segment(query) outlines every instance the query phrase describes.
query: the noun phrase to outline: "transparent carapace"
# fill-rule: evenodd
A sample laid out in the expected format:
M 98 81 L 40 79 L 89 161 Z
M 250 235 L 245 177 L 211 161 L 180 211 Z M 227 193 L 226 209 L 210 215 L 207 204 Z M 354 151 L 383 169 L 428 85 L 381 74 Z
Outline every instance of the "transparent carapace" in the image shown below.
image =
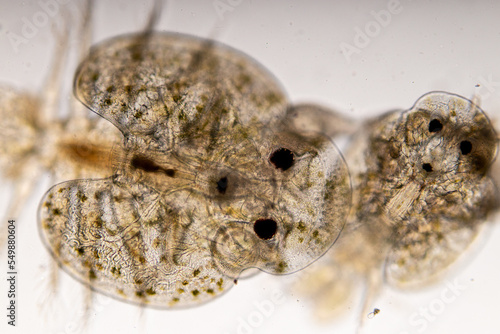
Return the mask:
M 287 112 L 293 108 L 277 80 L 251 58 L 222 44 L 186 35 L 148 31 L 116 37 L 95 45 L 76 71 L 74 85 L 75 96 L 87 107 L 114 125 L 124 137 L 119 152 L 114 154 L 113 176 L 107 178 L 74 180 L 61 183 L 50 189 L 41 201 L 39 212 L 40 235 L 53 256 L 64 270 L 96 291 L 128 302 L 160 308 L 192 306 L 212 299 L 232 287 L 245 269 L 254 268 L 273 274 L 291 273 L 302 269 L 323 255 L 339 236 L 350 208 L 351 196 L 349 174 L 341 154 L 329 138 L 319 133 L 303 136 L 290 125 Z

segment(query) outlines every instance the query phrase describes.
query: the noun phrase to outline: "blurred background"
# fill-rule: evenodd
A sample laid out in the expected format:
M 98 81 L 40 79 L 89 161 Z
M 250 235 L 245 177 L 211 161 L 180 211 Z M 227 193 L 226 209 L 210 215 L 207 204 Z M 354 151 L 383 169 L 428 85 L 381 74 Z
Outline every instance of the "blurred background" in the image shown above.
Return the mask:
M 494 1 L 335 1 L 330 2 L 288 1 L 240 0 L 178 1 L 170 0 L 163 6 L 158 29 L 181 32 L 216 39 L 248 54 L 269 69 L 283 85 L 293 102 L 315 101 L 358 119 L 365 119 L 389 110 L 410 108 L 421 95 L 432 90 L 442 90 L 469 97 L 475 94 L 480 98 L 482 107 L 498 127 L 500 115 L 500 28 L 498 21 L 500 2 Z M 297 333 L 301 332 L 330 333 L 354 333 L 357 328 L 361 303 L 354 299 L 342 317 L 321 323 L 315 321 L 311 301 L 295 292 L 292 286 L 295 276 L 277 277 L 261 274 L 240 282 L 223 297 L 197 308 L 173 311 L 143 309 L 97 295 L 87 327 L 90 333 L 122 332 L 175 333 Z M 500 250 L 500 225 L 492 221 L 483 234 L 443 281 L 430 288 L 407 292 L 386 288 L 374 304 L 382 311 L 371 319 L 365 319 L 364 333 L 498 333 L 500 324 L 497 320 L 500 272 L 498 257 Z M 36 214 L 39 199 L 49 187 L 47 176 L 34 193 L 18 220 L 18 325 L 14 328 L 7 326 L 5 315 L 1 315 L 1 333 L 77 333 L 84 328 L 81 313 L 83 301 L 81 285 L 61 272 L 59 293 L 50 304 L 49 257 L 38 237 Z M 53 26 L 62 26 L 67 15 L 76 15 L 82 3 L 77 0 L 49 0 L 14 2 L 0 0 L 0 82 L 35 92 L 40 90 L 51 65 L 55 40 Z M 116 35 L 139 31 L 144 25 L 153 1 L 114 1 L 95 3 L 93 22 L 93 43 Z M 60 110 L 62 115 L 71 93 L 73 73 L 77 65 L 74 54 L 65 71 L 65 91 Z M 6 310 L 6 257 L 3 253 L 0 264 L 0 308 Z M 11 185 L 1 182 L 0 207 L 3 213 L 10 198 Z M 452 303 L 442 299 L 453 284 L 460 286 Z M 29 37 L 22 34 L 28 23 L 37 24 Z M 76 50 L 79 43 L 72 39 L 70 48 Z

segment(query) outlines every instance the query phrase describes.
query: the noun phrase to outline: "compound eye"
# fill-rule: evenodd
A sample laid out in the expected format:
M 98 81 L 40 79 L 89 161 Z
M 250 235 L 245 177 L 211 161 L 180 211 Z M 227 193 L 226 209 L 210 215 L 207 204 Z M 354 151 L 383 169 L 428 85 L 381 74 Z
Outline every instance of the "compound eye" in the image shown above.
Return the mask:
M 443 127 L 442 123 L 437 119 L 433 119 L 429 124 L 429 132 L 431 132 L 432 133 L 441 131 Z
M 226 177 L 222 177 L 216 182 L 217 184 L 217 191 L 221 194 L 225 194 L 226 191 L 228 186 L 228 178 Z
M 254 222 L 254 230 L 256 234 L 260 239 L 267 240 L 271 239 L 276 233 L 277 231 L 277 224 L 274 220 L 270 219 L 260 219 Z
M 422 165 L 422 169 L 426 171 L 427 172 L 432 172 L 433 170 L 432 165 L 429 163 L 425 163 Z
M 272 153 L 269 159 L 269 161 L 278 169 L 282 169 L 280 170 L 285 171 L 292 167 L 294 163 L 294 154 L 291 150 L 284 148 L 279 148 Z
M 465 155 L 469 154 L 472 150 L 472 143 L 469 141 L 465 140 L 460 143 L 460 149 L 462 154 Z

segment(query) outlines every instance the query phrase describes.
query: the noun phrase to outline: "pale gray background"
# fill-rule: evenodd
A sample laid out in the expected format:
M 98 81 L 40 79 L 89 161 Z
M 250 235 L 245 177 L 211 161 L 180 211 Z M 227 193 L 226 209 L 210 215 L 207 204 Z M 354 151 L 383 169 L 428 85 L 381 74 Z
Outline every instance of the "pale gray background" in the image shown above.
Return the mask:
M 392 16 L 390 22 L 348 63 L 338 47 L 342 42 L 352 44 L 358 28 L 362 30 L 374 19 L 370 11 L 387 10 L 388 1 L 316 1 L 275 1 L 271 4 L 265 0 L 219 1 L 233 7 L 221 17 L 217 15 L 213 1 L 170 1 L 163 11 L 159 28 L 215 38 L 247 53 L 263 64 L 282 82 L 292 101 L 317 101 L 358 118 L 365 118 L 393 108 L 408 108 L 423 94 L 432 90 L 444 90 L 469 97 L 476 92 L 481 98 L 483 107 L 495 122 L 500 117 L 500 25 L 498 21 L 500 3 L 495 1 L 400 1 L 401 12 Z M 283 291 L 286 301 L 278 305 L 259 327 L 250 329 L 249 333 L 297 333 L 309 330 L 319 333 L 354 333 L 360 304 L 352 303 L 346 317 L 321 325 L 314 323 L 308 301 L 289 290 L 283 282 L 291 282 L 292 276 L 281 279 L 263 275 L 242 281 L 225 296 L 202 307 L 179 311 L 146 310 L 141 314 L 137 307 L 104 298 L 98 298 L 96 311 L 92 312 L 89 331 L 93 333 L 119 332 L 128 334 L 143 329 L 149 333 L 238 333 L 239 320 L 250 317 L 258 310 L 253 303 L 271 299 L 272 291 Z M 80 285 L 62 273 L 62 295 L 51 309 L 37 306 L 46 294 L 48 257 L 38 238 L 36 227 L 36 209 L 40 198 L 49 185 L 45 178 L 18 220 L 22 224 L 19 228 L 19 326 L 15 329 L 6 326 L 3 311 L 0 315 L 2 332 L 13 333 L 46 332 L 73 333 L 82 326 L 76 313 L 81 302 Z M 478 242 L 460 267 L 450 273 L 449 280 L 457 279 L 466 288 L 454 302 L 446 305 L 444 312 L 428 323 L 427 333 L 495 333 L 499 331 L 498 310 L 500 270 L 498 264 L 500 226 L 494 226 Z M 6 38 L 6 31 L 21 32 L 23 16 L 30 20 L 41 8 L 37 1 L 18 2 L 2 0 L 0 4 L 0 81 L 35 90 L 40 89 L 49 66 L 54 38 L 48 24 L 16 53 Z M 366 333 L 420 333 L 409 321 L 410 316 L 439 296 L 447 284 L 441 282 L 431 289 L 407 293 L 387 289 L 374 305 L 382 310 L 374 319 L 366 321 Z M 94 42 L 119 34 L 136 31 L 143 26 L 152 1 L 122 1 L 105 1 L 96 6 Z M 4 280 L 5 256 L 0 261 L 0 310 L 6 302 Z M 49 22 L 57 24 L 77 0 L 70 1 Z M 9 197 L 9 188 L 2 183 L 1 197 L 3 210 Z M 67 73 L 68 92 L 71 86 L 73 63 Z

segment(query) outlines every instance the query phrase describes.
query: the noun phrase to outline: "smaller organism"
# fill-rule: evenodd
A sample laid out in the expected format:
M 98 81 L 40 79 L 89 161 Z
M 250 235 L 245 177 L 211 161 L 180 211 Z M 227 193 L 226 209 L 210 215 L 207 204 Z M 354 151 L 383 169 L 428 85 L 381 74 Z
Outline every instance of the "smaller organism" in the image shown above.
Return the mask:
M 366 316 L 370 319 L 373 319 L 376 315 L 380 313 L 380 309 L 376 308 Z
M 353 209 L 341 237 L 337 243 L 322 259 L 303 272 L 302 279 L 296 282 L 295 288 L 314 298 L 317 308 L 316 314 L 321 318 L 329 318 L 342 309 L 343 304 L 359 284 L 364 284 L 366 288 L 365 300 L 362 314 L 366 315 L 380 287 L 384 284 L 403 289 L 425 286 L 436 280 L 449 268 L 474 240 L 489 217 L 499 206 L 497 188 L 491 176 L 490 170 L 497 153 L 498 143 L 497 134 L 485 113 L 473 102 L 465 98 L 445 92 L 431 92 L 421 97 L 410 110 L 391 112 L 366 122 L 353 134 L 345 155 L 351 173 L 353 192 Z

